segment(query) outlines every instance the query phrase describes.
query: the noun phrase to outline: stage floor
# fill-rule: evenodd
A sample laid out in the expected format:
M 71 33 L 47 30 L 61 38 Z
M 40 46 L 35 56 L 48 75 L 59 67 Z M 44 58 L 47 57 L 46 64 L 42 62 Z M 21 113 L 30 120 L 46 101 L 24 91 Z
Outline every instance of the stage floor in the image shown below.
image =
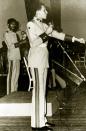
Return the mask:
M 55 113 L 51 116 L 47 116 L 49 122 L 57 124 L 56 125 L 53 129 L 53 131 L 86 131 L 86 84 L 85 84 L 80 87 L 74 92 L 71 92 L 71 91 L 70 87 L 66 88 L 65 93 L 64 90 L 58 90 L 58 89 L 54 91 L 48 91 L 50 98 L 48 96 L 48 103 L 52 98 L 56 98 L 56 100 L 55 104 L 57 105 L 57 109 Z M 0 116 L 0 131 L 32 131 L 31 126 L 31 117 L 29 116 L 4 116 Z M 2 97 L 0 100 L 0 104 L 13 104 L 13 101 L 16 105 L 16 103 L 20 104 L 19 103 L 23 104 L 25 102 L 27 105 L 29 101 L 31 104 L 31 92 L 15 92 L 11 94 L 12 95 Z M 63 99 L 61 101 L 61 99 L 63 95 L 64 95 Z M 7 108 L 3 109 L 6 110 L 6 109 Z
M 31 103 L 32 96 L 32 92 L 28 92 L 18 91 L 19 92 L 14 92 L 8 95 L 6 95 L 0 99 L 0 116 L 4 116 L 2 117 L 9 116 L 7 117 L 14 116 L 31 116 L 32 106 L 32 101 Z M 52 116 L 56 111 L 58 107 L 56 106 L 59 105 L 55 103 L 57 103 L 56 91 L 48 91 L 47 96 L 47 116 Z

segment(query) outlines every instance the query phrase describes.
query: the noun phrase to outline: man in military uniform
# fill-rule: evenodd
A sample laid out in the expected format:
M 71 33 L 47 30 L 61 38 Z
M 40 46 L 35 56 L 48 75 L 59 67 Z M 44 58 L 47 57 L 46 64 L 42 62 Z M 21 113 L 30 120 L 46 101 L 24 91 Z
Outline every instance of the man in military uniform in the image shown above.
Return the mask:
M 34 85 L 33 84 L 32 99 L 32 111 L 31 122 L 31 126 L 33 130 L 38 129 L 43 130 L 47 130 L 49 131 L 54 129 L 50 128 L 50 127 L 55 125 L 48 122 L 47 123 L 46 112 L 46 84 L 47 74 L 47 70 L 49 66 L 48 59 L 48 49 L 47 51 L 48 38 L 49 36 L 52 37 L 59 39 L 63 41 L 69 40 L 73 42 L 76 41 L 83 43 L 84 43 L 84 39 L 78 39 L 73 36 L 74 37 L 64 34 L 66 33 L 59 33 L 58 31 L 54 30 L 53 31 L 53 26 L 52 24 L 48 25 L 43 22 L 44 21 L 42 20 L 47 18 L 48 11 L 47 13 L 46 7 L 42 4 L 43 5 L 37 5 L 39 6 L 35 11 L 35 15 L 32 20 L 27 23 L 27 35 L 29 39 L 30 43 L 30 48 L 28 56 L 28 67 L 32 68 L 31 69 L 33 81 Z

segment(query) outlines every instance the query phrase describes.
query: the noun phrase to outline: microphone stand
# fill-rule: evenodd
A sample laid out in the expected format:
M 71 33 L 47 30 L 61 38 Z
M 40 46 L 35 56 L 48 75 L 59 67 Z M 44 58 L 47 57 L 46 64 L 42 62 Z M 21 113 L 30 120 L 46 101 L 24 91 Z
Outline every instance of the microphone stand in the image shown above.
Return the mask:
M 58 40 L 58 45 L 59 43 L 58 47 L 59 45 L 63 51 L 64 55 L 65 53 L 66 55 L 69 59 L 73 65 L 80 75 L 84 82 L 85 80 L 86 82 L 86 79 L 82 74 L 75 64 L 74 63 L 73 61 L 65 50 L 64 48 Z

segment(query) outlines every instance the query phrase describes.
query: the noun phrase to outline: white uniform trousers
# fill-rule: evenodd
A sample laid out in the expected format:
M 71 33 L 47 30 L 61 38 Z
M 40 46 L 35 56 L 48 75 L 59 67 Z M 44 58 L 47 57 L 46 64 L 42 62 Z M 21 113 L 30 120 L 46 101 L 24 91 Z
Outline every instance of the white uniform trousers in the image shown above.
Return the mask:
M 12 92 L 17 91 L 18 85 L 18 81 L 20 70 L 20 60 L 9 60 L 8 63 L 9 65 L 7 66 L 9 66 L 7 80 L 7 95 Z
M 46 121 L 47 123 L 46 114 L 46 84 L 47 72 L 47 68 L 39 69 L 41 68 L 31 68 L 32 77 L 34 82 L 34 86 L 32 92 L 32 108 L 31 123 L 31 127 L 37 128 L 37 127 L 39 128 L 45 126 Z

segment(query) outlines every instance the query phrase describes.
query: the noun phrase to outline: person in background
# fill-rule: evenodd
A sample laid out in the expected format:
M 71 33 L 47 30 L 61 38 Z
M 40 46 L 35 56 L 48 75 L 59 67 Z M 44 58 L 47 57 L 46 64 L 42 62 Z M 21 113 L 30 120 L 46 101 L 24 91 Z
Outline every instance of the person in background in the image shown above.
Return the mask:
M 20 45 L 21 56 L 26 58 L 27 60 L 29 49 L 30 48 L 29 41 L 27 35 L 25 31 L 21 31 L 21 41 L 26 41 Z
M 15 48 L 15 45 L 14 44 L 19 42 L 20 38 L 19 40 L 19 34 L 18 36 L 17 32 L 19 29 L 19 23 L 16 19 L 12 18 L 9 18 L 7 21 L 8 30 L 5 32 L 4 36 L 5 40 L 8 50 L 8 55 L 7 53 L 8 61 L 8 69 L 7 84 L 7 95 L 11 93 L 12 92 L 17 91 L 18 85 L 18 81 L 20 70 L 20 62 L 21 58 L 20 54 L 20 50 L 19 48 Z
M 32 99 L 32 107 L 31 124 L 32 130 L 36 130 L 36 129 L 41 131 L 42 130 L 46 130 L 50 131 L 54 129 L 51 127 L 55 126 L 54 124 L 50 123 L 47 121 L 46 112 L 46 87 L 47 71 L 49 67 L 48 58 L 48 53 L 47 46 L 49 37 L 53 37 L 57 39 L 59 39 L 63 41 L 70 41 L 74 42 L 77 41 L 81 43 L 85 43 L 84 39 L 82 38 L 79 39 L 74 36 L 71 36 L 64 33 L 60 33 L 57 31 L 53 29 L 53 25 L 51 24 L 48 25 L 42 21 L 47 18 L 48 12 L 45 5 L 43 4 L 37 4 L 39 5 L 35 6 L 33 19 L 27 23 L 27 28 L 26 30 L 27 34 L 30 44 L 30 48 L 28 56 L 28 67 L 30 67 L 32 74 L 33 82 Z

